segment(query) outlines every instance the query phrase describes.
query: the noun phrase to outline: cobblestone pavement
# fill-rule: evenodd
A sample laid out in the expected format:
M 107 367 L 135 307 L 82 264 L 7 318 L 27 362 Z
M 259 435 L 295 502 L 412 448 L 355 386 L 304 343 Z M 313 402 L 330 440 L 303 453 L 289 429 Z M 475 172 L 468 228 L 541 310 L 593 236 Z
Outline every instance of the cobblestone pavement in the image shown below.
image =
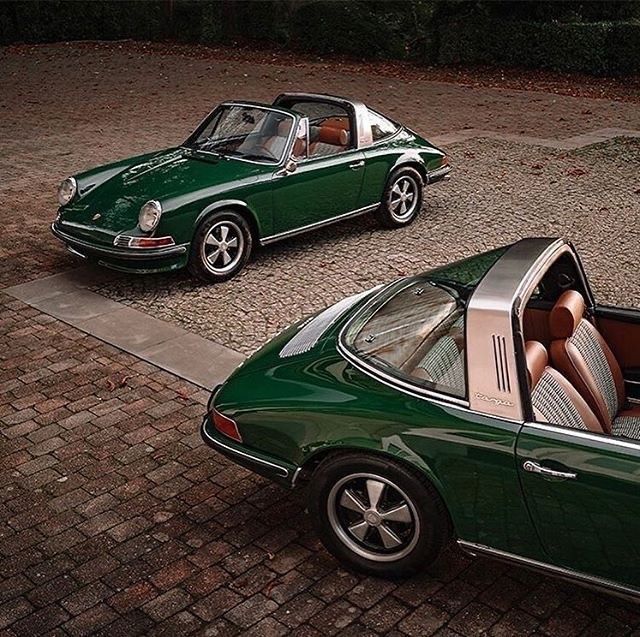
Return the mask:
M 390 583 L 347 573 L 320 547 L 303 510 L 304 492 L 292 494 L 230 463 L 204 446 L 197 431 L 206 398 L 205 393 L 0 293 L 0 574 L 0 636 L 5 637 L 45 635 L 226 635 L 366 636 L 375 634 L 446 637 L 487 635 L 506 637 L 517 635 L 607 637 L 640 634 L 640 607 L 493 561 L 465 557 L 453 547 L 427 572 L 403 583 Z
M 562 236 L 573 241 L 580 252 L 597 297 L 605 303 L 640 306 L 640 278 L 636 276 L 640 251 L 640 140 L 619 139 L 570 152 L 484 139 L 455 144 L 449 149 L 456 165 L 450 181 L 426 189 L 426 206 L 415 223 L 401 230 L 382 230 L 373 216 L 362 217 L 258 251 L 246 269 L 236 278 L 222 285 L 206 286 L 192 279 L 185 273 L 147 277 L 125 276 L 96 288 L 101 294 L 148 312 L 247 354 L 292 322 L 343 297 L 393 279 L 517 240 L 523 236 Z
M 0 637 L 102 633 L 109 636 L 142 634 L 367 635 L 564 635 L 640 637 L 640 607 L 500 563 L 466 557 L 453 548 L 427 572 L 404 583 L 390 583 L 348 574 L 320 547 L 304 512 L 304 492 L 289 493 L 231 464 L 204 446 L 197 432 L 206 397 L 204 392 L 0 293 Z M 123 45 L 120 51 L 84 51 L 72 45 L 44 46 L 27 55 L 0 49 L 3 86 L 0 96 L 0 162 L 3 232 L 0 242 L 0 288 L 76 266 L 48 232 L 56 181 L 75 170 L 179 141 L 217 100 L 232 97 L 269 99 L 284 89 L 329 90 L 359 96 L 425 133 L 439 134 L 470 127 L 545 137 L 562 137 L 609 126 L 640 129 L 638 105 L 533 93 L 484 89 L 345 74 L 337 77 L 326 66 L 264 67 L 176 56 L 139 55 Z M 637 277 L 640 143 L 623 139 L 568 153 L 515 143 L 475 139 L 450 147 L 457 170 L 451 181 L 428 190 L 426 209 L 417 223 L 401 231 L 382 231 L 367 217 L 259 251 L 245 272 L 234 281 L 215 287 L 200 286 L 181 274 L 162 277 L 122 277 L 101 292 L 247 353 L 288 322 L 354 291 L 529 234 L 562 234 L 577 242 L 599 297 L 610 302 L 638 305 L 640 282 Z M 82 67 L 85 81 L 71 89 L 61 79 L 75 76 Z
M 182 55 L 144 54 L 130 44 L 89 49 L 72 43 L 31 47 L 0 47 L 2 86 L 0 93 L 0 163 L 3 233 L 0 248 L 0 288 L 76 266 L 77 262 L 51 237 L 48 226 L 55 213 L 55 189 L 60 180 L 70 174 L 117 159 L 180 143 L 214 105 L 227 98 L 243 98 L 269 101 L 284 90 L 326 91 L 358 97 L 428 136 L 471 128 L 550 138 L 560 138 L 608 127 L 640 130 L 640 110 L 637 104 L 523 91 L 493 89 L 335 71 L 330 62 L 297 66 L 258 65 Z M 460 178 L 450 184 L 457 197 L 473 200 L 475 191 L 460 190 Z M 456 166 L 467 161 L 456 150 Z M 588 189 L 589 176 L 582 180 Z

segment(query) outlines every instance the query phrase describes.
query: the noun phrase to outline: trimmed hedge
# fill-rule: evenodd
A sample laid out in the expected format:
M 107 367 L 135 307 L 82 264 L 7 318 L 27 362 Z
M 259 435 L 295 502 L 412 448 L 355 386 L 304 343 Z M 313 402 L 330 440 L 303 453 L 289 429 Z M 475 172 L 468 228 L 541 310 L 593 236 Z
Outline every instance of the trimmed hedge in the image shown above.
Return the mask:
M 16 2 L 0 2 L 0 43 L 19 42 L 27 42 L 31 43 L 91 39 L 110 40 L 128 38 L 155 40 L 165 37 L 166 12 L 162 1 L 146 2 L 100 2 L 84 1 L 72 2 L 61 0 L 25 0 Z
M 611 23 L 609 31 L 607 45 L 607 56 L 608 66 L 607 71 L 612 75 L 640 73 L 640 23 L 636 22 L 623 22 L 621 23 Z
M 125 39 L 158 40 L 169 39 L 207 44 L 222 44 L 262 42 L 322 55 L 335 53 L 370 59 L 413 59 L 429 64 L 495 64 L 603 74 L 628 74 L 640 72 L 640 24 L 639 20 L 586 22 L 539 21 L 538 16 L 544 15 L 545 3 L 490 3 L 449 0 L 408 0 L 404 2 L 381 0 L 81 0 L 20 0 L 0 3 L 0 43 L 64 41 L 82 39 Z M 639 15 L 640 2 L 603 4 L 599 11 L 607 8 L 607 17 Z M 570 17 L 574 6 L 583 5 L 565 1 L 547 5 L 554 15 Z M 591 18 L 600 3 L 588 4 Z M 530 16 L 534 19 L 512 19 L 507 9 L 520 18 Z
M 631 73 L 639 71 L 640 23 L 551 23 L 484 20 L 480 22 L 453 22 L 441 27 L 441 36 L 437 63 L 446 65 L 482 63 L 552 69 L 558 71 L 579 71 L 595 74 L 618 73 Z

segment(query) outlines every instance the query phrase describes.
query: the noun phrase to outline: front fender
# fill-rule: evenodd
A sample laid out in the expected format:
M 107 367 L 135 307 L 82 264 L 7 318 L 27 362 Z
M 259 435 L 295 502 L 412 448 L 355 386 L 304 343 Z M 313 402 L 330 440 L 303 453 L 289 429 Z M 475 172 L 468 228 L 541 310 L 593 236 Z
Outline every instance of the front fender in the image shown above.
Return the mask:
M 195 228 L 210 214 L 216 211 L 226 209 L 232 209 L 243 212 L 253 224 L 258 233 L 258 237 L 263 236 L 263 229 L 260 223 L 259 217 L 250 207 L 246 202 L 241 199 L 226 198 L 211 203 L 204 207 L 195 220 Z

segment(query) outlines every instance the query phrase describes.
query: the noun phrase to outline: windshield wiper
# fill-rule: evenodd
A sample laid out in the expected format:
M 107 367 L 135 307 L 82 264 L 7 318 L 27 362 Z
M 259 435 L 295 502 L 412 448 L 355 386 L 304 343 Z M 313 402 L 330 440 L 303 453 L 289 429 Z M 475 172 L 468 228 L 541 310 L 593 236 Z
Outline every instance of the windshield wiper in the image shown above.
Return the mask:
M 200 142 L 194 142 L 190 147 L 192 150 L 206 152 L 221 158 L 225 155 L 218 150 L 212 148 L 207 150 L 206 145 L 215 143 L 208 139 Z
M 273 158 L 266 155 L 251 153 L 244 153 L 234 152 L 233 154 L 246 159 L 265 160 L 276 164 L 278 160 Z

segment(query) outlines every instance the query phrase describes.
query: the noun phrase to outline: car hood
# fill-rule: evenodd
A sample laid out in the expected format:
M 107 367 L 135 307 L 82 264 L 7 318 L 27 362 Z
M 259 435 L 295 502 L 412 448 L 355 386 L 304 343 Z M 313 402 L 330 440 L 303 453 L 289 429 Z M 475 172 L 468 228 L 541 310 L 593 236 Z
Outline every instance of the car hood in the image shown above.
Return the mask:
M 243 161 L 232 158 L 220 158 L 180 148 L 168 150 L 148 157 L 143 161 L 129 165 L 106 166 L 100 173 L 93 172 L 92 176 L 98 176 L 98 185 L 93 185 L 90 177 L 77 176 L 80 195 L 77 200 L 61 211 L 60 221 L 62 226 L 74 230 L 76 234 L 91 234 L 94 240 L 105 234 L 105 241 L 110 241 L 115 234 L 136 228 L 140 207 L 151 199 L 161 201 L 164 215 L 198 199 L 211 197 L 254 181 L 261 174 L 275 167 Z

